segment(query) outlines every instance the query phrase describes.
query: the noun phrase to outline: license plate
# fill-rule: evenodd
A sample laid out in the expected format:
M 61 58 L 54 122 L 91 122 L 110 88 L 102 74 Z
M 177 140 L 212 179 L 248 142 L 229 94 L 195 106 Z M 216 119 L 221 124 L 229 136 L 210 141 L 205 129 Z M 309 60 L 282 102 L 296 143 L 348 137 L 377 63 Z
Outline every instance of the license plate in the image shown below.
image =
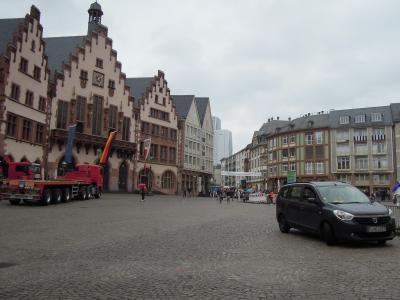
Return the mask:
M 368 226 L 366 231 L 371 233 L 382 232 L 386 232 L 386 226 Z

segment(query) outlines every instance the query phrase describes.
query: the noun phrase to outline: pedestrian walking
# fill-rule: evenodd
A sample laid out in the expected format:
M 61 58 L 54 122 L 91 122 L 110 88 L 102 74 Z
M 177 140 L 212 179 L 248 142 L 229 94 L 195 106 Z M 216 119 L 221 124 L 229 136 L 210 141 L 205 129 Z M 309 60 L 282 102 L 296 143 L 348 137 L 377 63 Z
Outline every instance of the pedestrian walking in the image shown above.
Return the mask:
M 145 201 L 145 195 L 147 191 L 147 188 L 145 184 L 144 183 L 140 183 L 139 185 L 139 189 L 141 193 L 141 201 Z

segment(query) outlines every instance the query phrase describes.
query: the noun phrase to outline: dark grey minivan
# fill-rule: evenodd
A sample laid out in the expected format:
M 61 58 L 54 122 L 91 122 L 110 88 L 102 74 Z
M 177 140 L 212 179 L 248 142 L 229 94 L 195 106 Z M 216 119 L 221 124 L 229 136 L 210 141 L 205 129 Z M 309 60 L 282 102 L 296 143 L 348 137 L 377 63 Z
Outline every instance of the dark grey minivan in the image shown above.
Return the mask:
M 372 202 L 366 195 L 356 188 L 348 184 L 337 182 L 312 182 L 308 183 L 298 183 L 285 185 L 280 190 L 276 200 L 276 216 L 281 232 L 285 233 L 289 232 L 290 228 L 294 228 L 319 234 L 323 237 L 328 245 L 332 245 L 339 241 L 349 240 L 356 241 L 376 241 L 381 244 L 385 244 L 387 240 L 392 240 L 395 236 L 395 220 L 391 217 L 392 211 L 381 204 L 376 202 Z

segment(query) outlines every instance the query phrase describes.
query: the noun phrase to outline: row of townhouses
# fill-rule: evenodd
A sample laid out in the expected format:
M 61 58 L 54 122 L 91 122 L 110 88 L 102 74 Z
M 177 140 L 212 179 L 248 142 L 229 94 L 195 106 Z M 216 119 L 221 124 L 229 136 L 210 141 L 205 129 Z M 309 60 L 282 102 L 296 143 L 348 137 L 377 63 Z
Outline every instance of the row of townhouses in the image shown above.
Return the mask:
M 172 96 L 163 72 L 159 70 L 156 76 L 141 78 L 128 78 L 122 71 L 122 64 L 117 59 L 117 52 L 113 47 L 113 41 L 108 35 L 108 28 L 101 23 L 103 12 L 100 5 L 96 2 L 89 7 L 88 32 L 81 36 L 43 37 L 44 29 L 40 22 L 40 12 L 34 5 L 24 18 L 0 19 L 0 162 L 19 161 L 30 161 L 42 164 L 46 177 L 54 178 L 64 162 L 68 125 L 78 124 L 74 142 L 72 164 L 83 163 L 95 163 L 110 130 L 117 130 L 117 136 L 113 144 L 108 164 L 104 168 L 104 189 L 114 191 L 132 191 L 136 189 L 141 176 L 144 172 L 143 141 L 150 137 L 152 141 L 147 172 L 152 190 L 172 194 L 189 188 L 198 193 L 206 191 L 212 176 L 213 140 L 210 99 L 191 96 Z
M 248 172 L 259 172 L 262 176 L 254 177 L 227 176 L 222 179 L 224 185 L 240 186 L 244 183 L 258 190 L 276 190 L 282 185 L 294 179 L 298 182 L 305 181 L 317 181 L 336 180 L 353 184 L 363 190 L 371 193 L 382 189 L 389 190 L 400 176 L 400 102 L 385 106 L 341 110 L 333 110 L 327 113 L 308 114 L 296 119 L 282 120 L 270 118 L 253 136 L 252 142 L 243 149 L 221 161 L 221 169 L 225 171 Z

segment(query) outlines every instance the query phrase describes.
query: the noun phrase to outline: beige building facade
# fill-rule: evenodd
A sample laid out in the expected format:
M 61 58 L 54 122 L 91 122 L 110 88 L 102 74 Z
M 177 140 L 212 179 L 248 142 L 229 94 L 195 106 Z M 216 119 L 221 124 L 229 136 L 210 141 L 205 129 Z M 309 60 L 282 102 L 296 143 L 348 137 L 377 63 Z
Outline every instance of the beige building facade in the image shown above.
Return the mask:
M 29 161 L 43 163 L 44 147 L 46 139 L 46 114 L 48 107 L 47 103 L 48 77 L 47 60 L 43 38 L 43 28 L 40 22 L 40 11 L 33 5 L 29 14 L 25 18 L 0 20 L 0 26 L 2 33 L 0 37 L 0 154 L 0 160 L 15 161 Z
M 152 191 L 169 194 L 173 194 L 177 193 L 178 187 L 178 174 L 177 159 L 178 137 L 178 118 L 170 94 L 169 88 L 163 72 L 159 71 L 157 75 L 153 77 L 137 78 L 129 78 L 127 81 L 132 93 L 134 99 L 140 110 L 140 130 L 138 137 L 139 152 L 136 158 L 138 160 L 137 167 L 135 171 L 138 175 L 134 183 L 136 189 L 142 175 L 147 176 L 149 180 L 149 186 Z M 144 170 L 144 141 L 151 138 L 151 145 L 149 157 L 147 165 L 148 169 Z

